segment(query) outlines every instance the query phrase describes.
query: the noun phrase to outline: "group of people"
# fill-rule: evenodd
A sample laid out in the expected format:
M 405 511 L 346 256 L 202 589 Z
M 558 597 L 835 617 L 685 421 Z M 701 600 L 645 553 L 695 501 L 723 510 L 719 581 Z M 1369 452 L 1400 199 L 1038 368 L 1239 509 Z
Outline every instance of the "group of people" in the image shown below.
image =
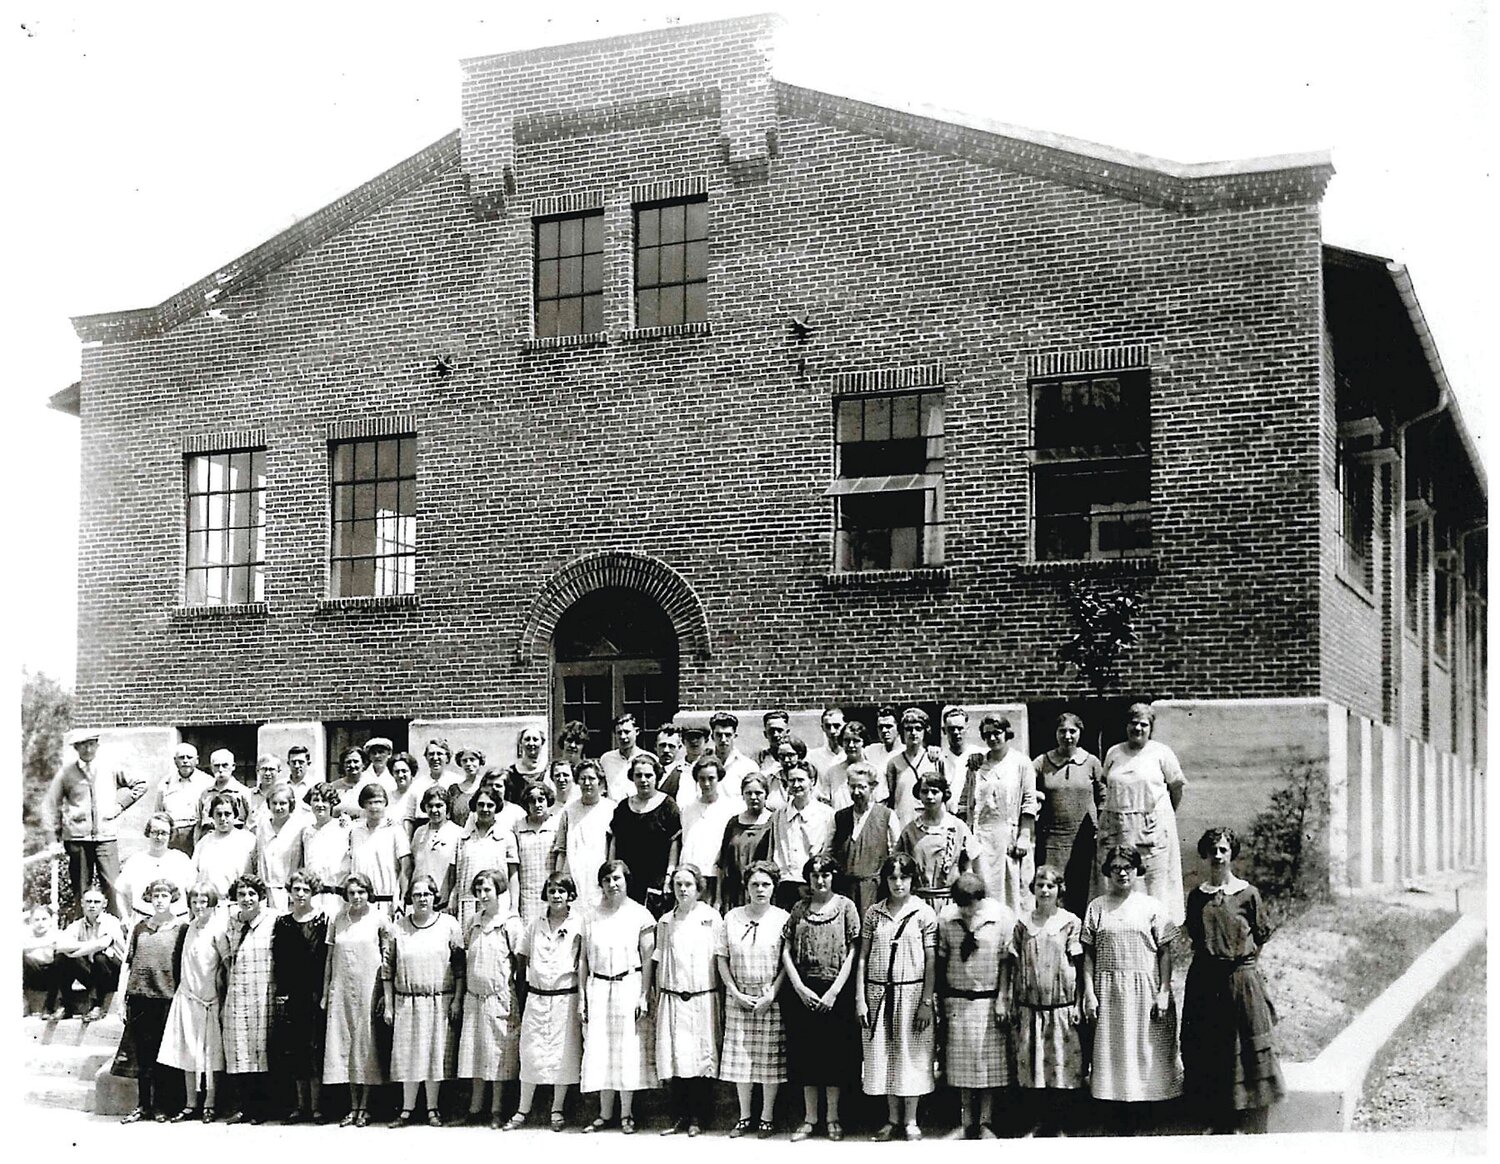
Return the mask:
M 825 747 L 809 751 L 778 710 L 763 717 L 767 748 L 754 759 L 737 749 L 737 717 L 716 711 L 705 728 L 660 727 L 654 753 L 638 747 L 634 717 L 618 717 L 611 751 L 588 759 L 583 724 L 567 724 L 550 761 L 539 729 L 522 732 L 514 762 L 490 767 L 480 751 L 428 740 L 423 764 L 379 737 L 341 757 L 340 780 L 311 783 L 306 748 L 258 761 L 256 789 L 233 780 L 233 755 L 214 752 L 210 779 L 184 745 L 147 826 L 148 847 L 120 869 L 115 898 L 134 924 L 127 941 L 101 887 L 85 893 L 83 925 L 127 964 L 125 1033 L 115 1070 L 139 1079 L 140 1105 L 127 1119 L 215 1119 L 220 1071 L 234 1079 L 231 1121 L 322 1120 L 323 1084 L 349 1086 L 348 1126 L 369 1123 L 369 1087 L 400 1082 L 398 1125 L 439 1117 L 439 1085 L 469 1079 L 469 1119 L 511 1129 L 531 1122 L 538 1086 L 551 1087 L 550 1127 L 562 1130 L 569 1087 L 599 1094 L 599 1115 L 582 1129 L 635 1131 L 634 1095 L 666 1085 L 673 1131 L 695 1136 L 709 1123 L 715 1078 L 734 1084 L 740 1113 L 729 1135 L 771 1135 L 773 1104 L 783 1083 L 803 1087 L 803 1116 L 791 1139 L 843 1138 L 841 1094 L 851 1086 L 887 1101 L 877 1140 L 921 1138 L 917 1102 L 942 1080 L 959 1092 L 963 1135 L 991 1138 L 996 1103 L 1019 1086 L 1033 1095 L 1024 1106 L 1040 1129 L 1064 1134 L 1083 1093 L 1109 1106 L 1123 1130 L 1136 1126 L 1141 1106 L 1192 1091 L 1222 1129 L 1257 1130 L 1282 1088 L 1270 1034 L 1274 1016 L 1254 961 L 1269 932 L 1257 890 L 1232 875 L 1239 840 L 1226 828 L 1199 840 L 1209 876 L 1184 900 L 1175 814 L 1185 783 L 1172 750 L 1151 738 L 1155 717 L 1144 703 L 1130 708 L 1126 738 L 1101 760 L 1084 750 L 1079 717 L 1060 716 L 1053 747 L 1032 760 L 1019 753 L 1005 717 L 985 715 L 973 746 L 963 709 L 944 708 L 936 747 L 921 709 L 882 709 L 874 743 L 836 707 L 821 716 Z M 1185 922 L 1193 947 L 1179 1032 L 1171 984 L 1173 936 Z M 101 1001 L 109 970 L 60 949 L 58 960 Z M 176 1079 L 188 1089 L 174 1115 Z

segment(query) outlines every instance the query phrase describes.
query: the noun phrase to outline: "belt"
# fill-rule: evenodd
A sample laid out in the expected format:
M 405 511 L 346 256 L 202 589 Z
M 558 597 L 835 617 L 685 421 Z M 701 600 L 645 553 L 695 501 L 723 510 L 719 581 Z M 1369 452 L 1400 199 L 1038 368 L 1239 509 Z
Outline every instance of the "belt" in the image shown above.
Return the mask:
M 884 982 L 873 980 L 867 980 L 869 985 L 882 987 L 917 984 L 923 983 L 924 979 L 919 978 L 915 979 L 888 981 Z
M 988 990 L 973 990 L 954 988 L 943 988 L 940 992 L 940 996 L 944 998 L 950 998 L 974 1000 L 995 998 L 998 994 L 998 987 Z
M 695 997 L 716 993 L 716 989 L 710 989 L 694 991 L 669 989 L 663 989 L 659 992 L 666 998 L 679 998 L 685 1002 Z
M 528 981 L 525 985 L 528 994 L 545 997 L 572 995 L 578 993 L 578 987 L 575 985 L 571 987 L 558 989 L 543 989 L 532 986 Z
M 371 894 L 369 900 L 374 903 L 386 903 L 395 901 L 394 896 L 389 894 Z
M 426 989 L 409 990 L 397 989 L 393 992 L 398 996 L 417 997 L 436 997 L 454 994 L 453 988 L 430 988 Z
M 1071 1008 L 1076 1005 L 1076 1000 L 1049 1004 L 1026 1002 L 1019 1002 L 1017 1005 L 1031 1010 L 1042 1011 Z
M 640 971 L 641 967 L 638 966 L 612 975 L 601 974 L 596 972 L 591 972 L 591 977 L 605 981 L 620 981 L 632 974 Z

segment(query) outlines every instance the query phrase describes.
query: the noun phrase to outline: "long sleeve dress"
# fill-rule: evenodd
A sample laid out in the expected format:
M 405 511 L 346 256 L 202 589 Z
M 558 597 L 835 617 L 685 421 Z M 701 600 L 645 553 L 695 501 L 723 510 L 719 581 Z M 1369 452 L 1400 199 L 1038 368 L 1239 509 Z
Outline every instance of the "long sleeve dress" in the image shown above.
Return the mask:
M 522 944 L 524 925 L 516 915 L 498 915 L 491 919 L 476 914 L 464 937 L 466 965 L 465 992 L 456 1073 L 461 1078 L 492 1082 L 517 1079 L 520 1068 L 520 1018 L 515 978 L 515 960 Z
M 590 974 L 586 982 L 587 1014 L 581 1070 L 581 1091 L 650 1089 L 657 1086 L 654 1027 L 650 1013 L 637 1020 L 635 1010 L 642 988 L 640 935 L 655 928 L 655 921 L 645 907 L 627 898 L 613 914 L 596 913 L 585 921 L 583 939 Z
M 1177 929 L 1158 900 L 1138 889 L 1124 898 L 1098 897 L 1089 903 L 1080 937 L 1083 946 L 1093 948 L 1095 989 L 1098 1011 L 1092 1057 L 1091 1092 L 1096 1099 L 1119 1101 L 1156 1101 L 1181 1095 L 1183 1072 L 1178 1050 L 1175 1005 L 1154 1019 L 1150 1011 L 1159 988 L 1158 951 L 1171 943 Z
M 187 925 L 183 941 L 178 986 L 171 1003 L 157 1061 L 195 1076 L 225 1069 L 218 984 L 222 955 L 221 939 L 226 918 L 216 910 L 205 910 Z
M 464 938 L 456 919 L 445 913 L 434 913 L 426 924 L 418 925 L 410 912 L 392 924 L 387 949 L 388 971 L 394 987 L 394 1015 L 390 1074 L 393 1081 L 411 1082 L 441 1080 L 455 1077 L 458 1032 L 449 1017 L 455 989 L 454 951 L 463 952 Z
M 724 1032 L 718 1077 L 728 1082 L 776 1084 L 786 1081 L 786 1042 L 780 999 L 757 1013 L 726 997 Z M 745 906 L 732 910 L 724 919 L 723 926 L 730 976 L 742 993 L 760 998 L 780 974 L 785 929 L 791 916 L 786 911 L 771 905 L 759 919 L 751 918 Z
M 272 940 L 272 961 L 274 986 L 272 1023 L 270 1035 L 270 1056 L 276 1072 L 286 1079 L 321 1079 L 325 1018 L 321 1003 L 325 977 L 328 924 L 327 916 L 315 911 L 304 922 L 287 913 L 276 918 Z
M 527 994 L 520 1035 L 520 1079 L 529 1084 L 576 1085 L 579 1081 L 582 1052 L 582 1027 L 578 1012 L 578 960 L 581 948 L 582 917 L 575 911 L 555 927 L 544 912 L 524 933 L 519 953 L 527 959 Z
M 1099 814 L 1097 850 L 1100 857 L 1111 846 L 1135 847 L 1144 861 L 1144 891 L 1161 903 L 1174 926 L 1181 926 L 1185 916 L 1180 843 L 1169 790 L 1185 787 L 1186 782 L 1175 754 L 1165 745 L 1149 739 L 1137 753 L 1121 743 L 1109 749 L 1103 762 L 1105 795 Z M 1097 859 L 1094 864 L 1094 896 L 1105 894 L 1107 887 Z
M 1238 880 L 1220 888 L 1203 884 L 1188 894 L 1186 925 L 1194 951 L 1184 990 L 1181 1045 L 1187 1091 L 1204 1105 L 1218 1111 L 1264 1108 L 1283 1098 L 1284 1086 L 1271 1032 L 1277 1017 L 1257 964 L 1259 952 L 1269 933 L 1269 924 L 1257 888 Z
M 1017 1073 L 1020 1087 L 1074 1089 L 1084 1086 L 1083 1055 L 1078 1024 L 1078 963 L 1082 957 L 1081 920 L 1069 911 L 1060 909 L 1042 923 L 1033 916 L 1021 918 L 1014 930 L 1018 958 L 1013 992 L 1017 1007 Z
M 726 954 L 723 918 L 709 905 L 697 901 L 685 917 L 679 917 L 675 909 L 664 914 L 656 923 L 656 943 L 653 959 L 656 963 L 656 1067 L 660 1078 L 686 1078 L 717 1077 L 719 1068 L 720 1016 L 717 959 Z
M 378 1050 L 375 1027 L 374 998 L 379 985 L 382 965 L 382 942 L 389 923 L 383 914 L 372 907 L 357 921 L 345 910 L 331 924 L 328 940 L 328 990 L 323 1068 L 323 1083 L 379 1084 L 386 1081 Z
M 921 1032 L 915 1028 L 927 959 L 935 956 L 937 921 L 930 907 L 913 896 L 899 910 L 886 900 L 871 907 L 864 921 L 864 932 L 871 944 L 864 966 L 864 986 L 868 1006 L 875 1019 L 873 1029 L 865 1027 L 862 1084 L 865 1094 L 912 1097 L 931 1093 L 935 1085 L 933 1068 L 935 1029 L 931 1023 Z

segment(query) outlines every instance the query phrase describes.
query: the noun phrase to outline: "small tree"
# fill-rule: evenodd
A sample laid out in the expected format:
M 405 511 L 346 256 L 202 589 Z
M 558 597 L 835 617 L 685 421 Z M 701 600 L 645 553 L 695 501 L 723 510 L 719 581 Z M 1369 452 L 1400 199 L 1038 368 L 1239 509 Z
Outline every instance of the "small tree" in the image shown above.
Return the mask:
M 1285 910 L 1296 899 L 1321 897 L 1326 893 L 1328 876 L 1316 838 L 1326 827 L 1326 772 L 1319 764 L 1301 763 L 1284 768 L 1280 785 L 1273 791 L 1268 806 L 1256 816 L 1245 843 L 1246 876 L 1270 902 Z
M 1062 649 L 1063 664 L 1072 666 L 1100 698 L 1118 679 L 1119 660 L 1122 653 L 1138 641 L 1134 625 L 1139 599 L 1137 595 L 1119 586 L 1102 585 L 1089 580 L 1074 580 L 1068 586 L 1068 603 L 1078 630 Z
M 49 783 L 60 766 L 65 734 L 71 722 L 73 703 L 72 693 L 51 677 L 42 672 L 32 673 L 23 668 L 22 724 L 23 825 L 26 831 L 25 849 L 28 853 L 44 846 L 53 839 L 45 835 L 41 825 L 40 807 Z

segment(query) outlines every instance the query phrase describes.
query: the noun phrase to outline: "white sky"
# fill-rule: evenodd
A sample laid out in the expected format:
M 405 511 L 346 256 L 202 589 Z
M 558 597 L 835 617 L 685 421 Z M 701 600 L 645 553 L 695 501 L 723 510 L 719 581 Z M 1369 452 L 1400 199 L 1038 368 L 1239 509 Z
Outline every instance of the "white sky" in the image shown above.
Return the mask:
M 76 421 L 45 409 L 45 397 L 78 378 L 79 354 L 70 315 L 152 305 L 459 125 L 459 58 L 765 10 L 773 4 L 710 0 L 676 6 L 571 1 L 545 17 L 533 6 L 504 4 L 340 5 L 304 3 L 14 4 L 0 40 L 10 164 L 7 322 L 14 432 L 7 508 L 26 553 L 7 570 L 16 661 L 72 680 L 74 664 L 78 479 Z M 1331 148 L 1337 172 L 1324 203 L 1325 240 L 1406 261 L 1466 416 L 1486 455 L 1491 393 L 1485 386 L 1482 332 L 1492 318 L 1493 121 L 1487 88 L 1491 43 L 1483 0 L 1185 2 L 972 4 L 784 3 L 781 78 L 828 91 L 950 109 L 1186 162 Z

